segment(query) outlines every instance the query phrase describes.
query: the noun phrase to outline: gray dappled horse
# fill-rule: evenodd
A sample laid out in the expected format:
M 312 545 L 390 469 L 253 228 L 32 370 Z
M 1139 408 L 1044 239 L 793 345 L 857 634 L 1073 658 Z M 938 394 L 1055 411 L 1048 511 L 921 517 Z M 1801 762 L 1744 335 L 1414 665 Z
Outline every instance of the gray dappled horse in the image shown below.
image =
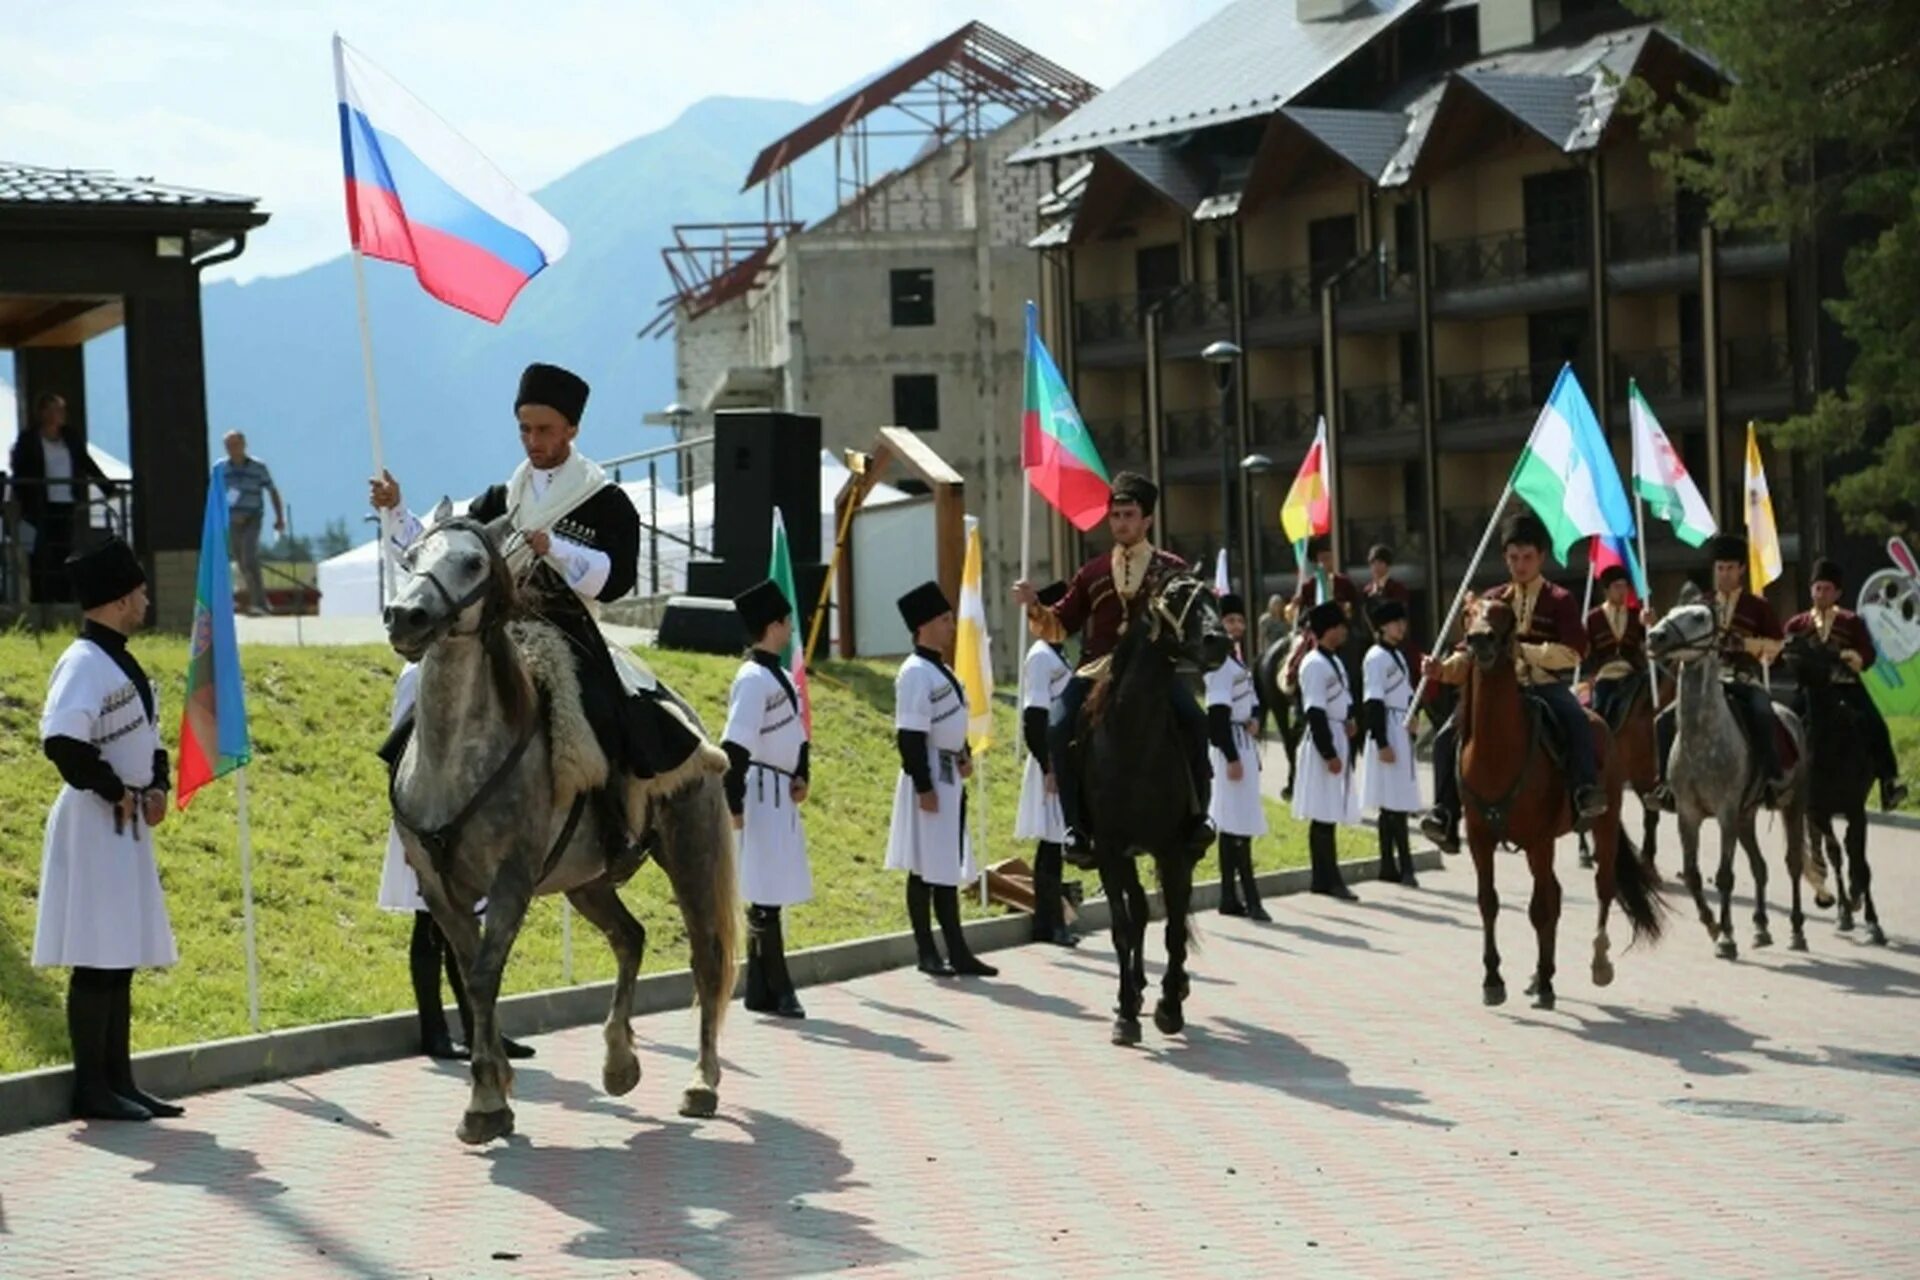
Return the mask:
M 1099 876 L 1110 907 L 1111 931 L 1122 979 L 1111 1041 L 1120 1046 L 1137 1044 L 1141 1036 L 1139 1017 L 1146 985 L 1143 951 L 1150 909 L 1135 858 L 1143 852 L 1153 856 L 1165 904 L 1168 960 L 1154 1017 L 1158 1030 L 1173 1035 L 1184 1028 L 1183 1003 L 1190 991 L 1186 968 L 1194 858 L 1184 836 L 1192 806 L 1186 748 L 1172 698 L 1180 660 L 1211 670 L 1225 660 L 1230 648 L 1213 591 L 1197 578 L 1183 573 L 1164 582 L 1125 633 L 1111 658 L 1110 676 L 1089 695 L 1077 733 L 1081 791 Z
M 1682 876 L 1721 959 L 1738 958 L 1731 920 L 1735 842 L 1745 849 L 1755 881 L 1754 947 L 1771 946 L 1766 904 L 1767 868 L 1757 840 L 1756 821 L 1762 800 L 1754 753 L 1722 686 L 1718 619 L 1690 584 L 1677 606 L 1648 631 L 1649 657 L 1681 663 L 1675 710 L 1675 733 L 1668 757 L 1667 779 L 1675 797 L 1684 863 Z M 1791 884 L 1791 949 L 1806 950 L 1801 888 L 1803 873 L 1818 873 L 1806 854 L 1808 764 L 1803 727 L 1791 710 L 1775 705 L 1774 710 L 1792 741 L 1796 757 L 1776 809 L 1785 826 L 1787 869 Z M 1699 864 L 1700 827 L 1709 816 L 1718 820 L 1722 851 L 1715 880 L 1721 903 L 1717 920 L 1706 902 Z
M 616 892 L 649 851 L 669 877 L 687 927 L 700 1018 L 698 1067 L 682 1098 L 681 1115 L 712 1116 L 717 1106 L 719 1028 L 733 990 L 740 916 L 731 835 L 723 788 L 724 756 L 704 738 L 689 759 L 672 772 L 642 781 L 606 759 L 580 708 L 580 692 L 565 638 L 551 625 L 521 614 L 510 555 L 524 565 L 532 554 L 505 518 L 487 525 L 449 514 L 444 500 L 405 558 L 405 573 L 384 615 L 394 650 L 420 665 L 414 732 L 394 770 L 391 792 L 396 827 L 434 919 L 449 940 L 470 994 L 474 1014 L 471 1101 L 456 1133 L 462 1142 L 481 1143 L 513 1132 L 509 1068 L 494 1015 L 504 969 L 533 896 L 560 892 L 606 936 L 618 961 L 614 993 L 605 1029 L 604 1088 L 625 1095 L 641 1078 L 628 1021 L 646 934 Z M 631 832 L 617 832 L 609 806 L 586 799 L 611 777 L 625 780 L 624 811 Z M 675 698 L 681 712 L 697 731 L 698 719 Z M 483 921 L 473 910 L 485 898 Z

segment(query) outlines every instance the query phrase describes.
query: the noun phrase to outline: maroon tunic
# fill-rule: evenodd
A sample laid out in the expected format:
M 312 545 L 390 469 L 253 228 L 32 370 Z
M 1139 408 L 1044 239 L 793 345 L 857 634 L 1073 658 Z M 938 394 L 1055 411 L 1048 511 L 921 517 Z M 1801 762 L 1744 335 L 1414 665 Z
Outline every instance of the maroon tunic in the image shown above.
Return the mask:
M 1621 636 L 1616 639 L 1604 606 L 1595 607 L 1587 614 L 1586 625 L 1588 652 L 1592 667 L 1597 670 L 1616 660 L 1628 662 L 1638 669 L 1646 666 L 1646 628 L 1642 620 L 1642 609 L 1636 605 L 1626 606 L 1627 623 Z
M 1588 637 L 1578 601 L 1571 592 L 1543 578 L 1527 626 L 1514 634 L 1515 644 L 1556 644 L 1565 646 L 1584 659 L 1588 649 Z M 1505 601 L 1511 606 L 1516 592 L 1515 584 L 1507 581 L 1483 593 L 1482 600 Z M 1560 681 L 1571 681 L 1572 669 L 1543 672 Z
M 1764 676 L 1759 658 L 1746 651 L 1745 642 L 1750 639 L 1780 641 L 1785 637 L 1775 615 L 1766 599 L 1744 589 L 1735 602 L 1730 618 L 1720 597 L 1716 594 L 1712 601 L 1716 619 L 1721 625 L 1720 644 L 1723 663 L 1738 677 L 1757 680 Z
M 1359 591 L 1351 578 L 1341 572 L 1329 574 L 1333 600 L 1345 606 L 1350 617 L 1361 598 Z M 1296 623 L 1304 622 L 1305 615 L 1318 601 L 1318 587 L 1317 576 L 1309 571 L 1303 578 L 1293 600 Z
M 1876 652 L 1867 625 L 1855 612 L 1837 607 L 1833 610 L 1826 640 L 1828 646 L 1837 650 L 1851 650 L 1859 656 L 1862 672 L 1872 666 L 1876 659 Z M 1788 637 L 1804 632 L 1818 633 L 1817 620 L 1812 610 L 1796 614 L 1785 624 L 1784 633 Z
M 1156 588 L 1170 577 L 1189 568 L 1181 558 L 1155 548 L 1141 585 L 1128 602 L 1123 600 L 1113 582 L 1111 553 L 1104 553 L 1087 562 L 1070 581 L 1067 594 L 1052 608 L 1068 634 L 1079 633 L 1082 637 L 1081 660 L 1083 664 L 1110 654 L 1119 642 L 1123 623 L 1130 623 L 1139 617 Z

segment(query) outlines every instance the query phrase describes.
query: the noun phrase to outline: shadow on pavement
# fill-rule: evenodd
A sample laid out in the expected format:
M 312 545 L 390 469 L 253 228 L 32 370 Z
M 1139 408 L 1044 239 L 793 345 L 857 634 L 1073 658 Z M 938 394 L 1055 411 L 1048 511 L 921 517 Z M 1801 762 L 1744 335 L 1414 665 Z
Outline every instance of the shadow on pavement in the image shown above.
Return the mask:
M 587 1114 L 596 1114 L 637 1122 L 646 1118 L 626 1101 L 609 1096 L 598 1084 L 556 1075 L 544 1069 L 522 1064 L 513 1066 L 512 1097 L 516 1100 L 556 1105 L 566 1110 Z M 467 1092 L 463 1089 L 449 1104 L 449 1115 L 452 1120 L 459 1119 L 459 1109 L 466 1106 Z M 643 1098 L 651 1080 L 643 1059 L 641 1083 L 626 1097 Z
M 1101 1021 L 1105 1019 L 1078 1002 L 1062 996 L 1046 993 L 1004 980 L 960 980 L 947 984 L 947 988 L 957 993 L 982 998 L 1007 1007 L 1060 1019 Z
M 1210 1018 L 1187 1026 L 1184 1043 L 1169 1042 L 1150 1052 L 1154 1061 L 1224 1082 L 1253 1084 L 1326 1107 L 1375 1119 L 1451 1129 L 1453 1121 L 1408 1110 L 1429 1105 L 1426 1096 L 1417 1090 L 1356 1084 L 1346 1063 L 1317 1053 L 1300 1041 L 1270 1029 L 1230 1018 Z
M 136 1181 L 165 1186 L 199 1187 L 249 1213 L 290 1243 L 324 1257 L 327 1270 L 363 1277 L 383 1277 L 390 1274 L 390 1267 L 357 1251 L 353 1244 L 314 1223 L 283 1199 L 288 1186 L 264 1175 L 261 1159 L 250 1150 L 222 1146 L 213 1134 L 167 1122 L 134 1125 L 106 1122 L 85 1124 L 71 1134 L 73 1142 L 150 1166 L 132 1175 Z
M 748 1111 L 698 1125 L 671 1121 L 643 1129 L 618 1147 L 544 1147 L 519 1139 L 485 1152 L 494 1185 L 531 1197 L 589 1227 L 565 1246 L 568 1255 L 611 1262 L 644 1259 L 667 1263 L 696 1276 L 718 1278 L 765 1271 L 776 1259 L 781 1274 L 795 1275 L 906 1261 L 916 1255 L 874 1233 L 870 1219 L 821 1207 L 816 1200 L 863 1186 L 837 1138 L 776 1114 Z M 502 1227 L 495 1248 L 511 1249 L 511 1227 Z
M 1369 909 L 1382 911 L 1416 923 L 1457 928 L 1479 933 L 1481 928 L 1477 914 L 1471 919 L 1461 916 L 1423 910 L 1399 903 L 1370 898 L 1367 905 Z
M 298 1095 L 289 1097 L 282 1094 L 257 1092 L 248 1094 L 248 1098 L 315 1120 L 340 1124 L 359 1133 L 390 1139 L 393 1135 L 376 1123 L 366 1121 L 339 1105 L 319 1096 L 295 1081 L 287 1081 L 283 1086 Z
M 1585 1002 L 1562 1000 L 1557 1013 L 1573 1019 L 1573 1026 L 1557 1016 L 1515 1018 L 1516 1024 L 1575 1035 L 1589 1042 L 1665 1060 L 1684 1073 L 1706 1076 L 1726 1076 L 1750 1074 L 1752 1067 L 1729 1059 L 1736 1054 L 1768 1055 L 1760 1048 L 1761 1037 L 1720 1014 L 1692 1006 L 1678 1007 L 1666 1013 L 1655 1013 L 1602 1003 L 1592 1006 L 1604 1018 L 1590 1018 L 1571 1006 Z
M 690 1064 L 698 1061 L 698 1050 L 690 1046 L 672 1042 L 653 1040 L 636 1033 L 634 1040 L 635 1051 L 642 1057 L 643 1070 L 646 1065 L 646 1055 L 656 1054 L 677 1059 Z M 737 1074 L 745 1078 L 756 1078 L 755 1073 L 732 1062 L 722 1052 L 720 1059 L 723 1072 L 730 1074 Z M 745 1018 L 756 1016 L 746 1013 L 743 1007 L 730 1010 L 729 1020 L 735 1017 Z
M 935 1025 L 950 1029 L 958 1029 L 958 1024 L 932 1013 L 920 1009 L 888 1003 L 868 997 L 860 997 L 860 1004 L 881 1014 Z
M 1810 955 L 1790 954 L 1778 967 L 1778 972 L 1823 982 L 1857 994 L 1870 996 L 1909 997 L 1920 996 L 1920 973 L 1872 960 L 1843 960 L 1827 959 L 1815 953 Z M 1817 947 L 1819 942 L 1816 936 L 1810 936 L 1809 945 Z M 1833 935 L 1844 940 L 1846 935 Z
M 1377 947 L 1366 938 L 1353 936 L 1343 933 L 1336 933 L 1283 917 L 1277 917 L 1272 928 L 1294 935 L 1303 941 L 1339 948 L 1362 949 L 1386 955 L 1397 954 L 1392 948 Z
M 813 1043 L 878 1054 L 907 1062 L 940 1063 L 951 1061 L 950 1056 L 928 1049 L 913 1037 L 874 1031 L 865 1027 L 836 1021 L 810 1014 L 805 1020 L 793 1023 L 794 1033 L 802 1039 Z

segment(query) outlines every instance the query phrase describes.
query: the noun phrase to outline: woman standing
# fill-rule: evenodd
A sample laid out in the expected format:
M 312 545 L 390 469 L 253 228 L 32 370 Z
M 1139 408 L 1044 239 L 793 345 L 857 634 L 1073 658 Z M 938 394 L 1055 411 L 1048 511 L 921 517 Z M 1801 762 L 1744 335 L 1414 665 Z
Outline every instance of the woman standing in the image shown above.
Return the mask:
M 1412 665 L 1402 651 L 1409 623 L 1404 603 L 1390 598 L 1375 605 L 1371 616 L 1376 638 L 1365 657 L 1363 669 L 1365 746 L 1360 768 L 1360 800 L 1363 811 L 1377 814 L 1381 857 L 1379 879 L 1418 887 L 1409 843 L 1409 815 L 1424 811 L 1408 722 L 1413 693 Z
M 1260 787 L 1260 760 L 1255 738 L 1257 699 L 1252 673 L 1239 650 L 1248 630 L 1243 599 L 1234 593 L 1220 596 L 1222 623 L 1235 648 L 1225 662 L 1205 676 L 1205 686 L 1213 783 L 1210 815 L 1218 831 L 1221 878 L 1221 915 L 1246 917 L 1263 922 L 1271 919 L 1260 900 L 1253 868 L 1252 840 L 1268 832 Z
M 1022 730 L 1028 752 L 1016 820 L 1015 839 L 1037 841 L 1033 878 L 1034 906 L 1031 940 L 1069 947 L 1079 946 L 1079 936 L 1067 927 L 1061 891 L 1065 824 L 1050 756 L 1047 731 L 1053 707 L 1074 672 L 1064 655 L 1065 630 L 1052 608 L 1067 593 L 1066 583 L 1058 581 L 1036 592 L 1037 603 L 1026 610 L 1033 642 L 1024 660 Z
M 1308 613 L 1307 629 L 1315 645 L 1302 664 L 1297 681 L 1309 731 L 1298 748 L 1293 815 L 1308 821 L 1312 871 L 1311 892 L 1348 900 L 1356 897 L 1343 881 L 1338 865 L 1334 825 L 1358 822 L 1359 800 L 1348 765 L 1355 728 L 1352 718 L 1352 697 L 1345 666 L 1339 655 L 1348 634 L 1346 609 L 1332 600 L 1317 605 Z
M 748 903 L 749 943 L 744 1002 L 749 1011 L 805 1018 L 785 961 L 782 908 L 811 900 L 811 876 L 799 807 L 808 798 L 810 744 L 798 694 L 781 659 L 792 639 L 792 610 L 782 589 L 767 579 L 734 599 L 752 648 L 733 680 L 722 745 L 729 759 L 725 793 L 738 839 L 741 895 Z

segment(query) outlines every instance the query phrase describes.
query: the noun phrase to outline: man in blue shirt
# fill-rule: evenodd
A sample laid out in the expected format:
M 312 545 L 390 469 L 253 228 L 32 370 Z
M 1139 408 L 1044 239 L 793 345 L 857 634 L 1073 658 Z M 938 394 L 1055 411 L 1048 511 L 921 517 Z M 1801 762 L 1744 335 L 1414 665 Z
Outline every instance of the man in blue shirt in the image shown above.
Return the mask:
M 245 436 L 238 431 L 230 431 L 223 437 L 227 458 L 225 477 L 233 552 L 240 565 L 248 593 L 246 613 L 253 617 L 269 610 L 259 556 L 265 496 L 270 494 L 275 511 L 275 535 L 283 535 L 286 527 L 281 499 L 266 464 L 247 455 Z

